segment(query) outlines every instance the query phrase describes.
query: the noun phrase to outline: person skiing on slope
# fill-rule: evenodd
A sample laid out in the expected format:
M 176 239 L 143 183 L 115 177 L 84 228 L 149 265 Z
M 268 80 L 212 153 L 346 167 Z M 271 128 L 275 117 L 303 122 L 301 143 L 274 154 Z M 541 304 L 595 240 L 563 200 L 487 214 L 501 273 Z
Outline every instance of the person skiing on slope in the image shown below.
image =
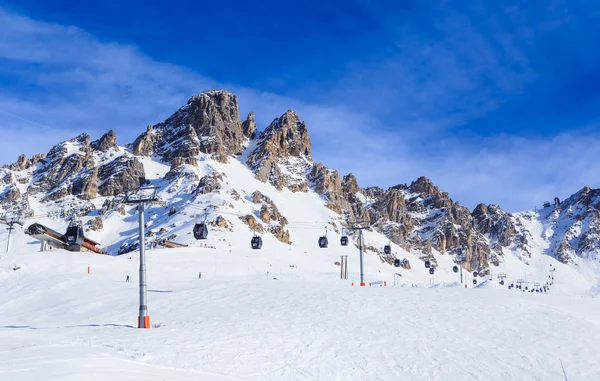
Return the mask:
M 126 280 L 126 282 L 129 282 L 129 275 L 127 275 Z

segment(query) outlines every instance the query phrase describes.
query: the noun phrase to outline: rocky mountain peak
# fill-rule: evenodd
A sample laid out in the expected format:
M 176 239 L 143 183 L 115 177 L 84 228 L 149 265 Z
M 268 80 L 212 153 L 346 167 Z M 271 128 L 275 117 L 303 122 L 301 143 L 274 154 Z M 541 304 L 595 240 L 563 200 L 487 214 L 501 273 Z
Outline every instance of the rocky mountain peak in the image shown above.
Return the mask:
M 254 112 L 250 112 L 247 117 L 245 121 L 242 124 L 243 135 L 250 139 L 254 139 L 256 132 L 255 116 Z
M 312 169 L 311 144 L 306 126 L 294 111 L 288 110 L 280 117 L 275 119 L 260 135 L 255 148 L 248 157 L 246 163 L 254 172 L 257 178 L 264 182 L 268 181 L 279 189 L 285 186 L 294 191 L 308 191 L 307 177 Z
M 213 154 L 222 161 L 226 161 L 227 156 L 241 153 L 245 137 L 239 114 L 237 96 L 223 90 L 210 90 L 191 97 L 186 104 L 164 122 L 153 126 L 135 140 L 132 146 L 135 155 L 158 155 L 165 161 L 170 163 L 177 158 L 189 158 L 194 157 L 201 153 Z
M 106 133 L 99 139 L 91 143 L 92 149 L 102 151 L 104 152 L 111 148 L 117 148 L 116 133 L 112 129 Z
M 439 189 L 435 186 L 431 180 L 424 176 L 421 176 L 416 180 L 411 183 L 409 187 L 409 190 L 414 193 L 419 193 L 424 196 L 428 196 L 433 195 L 439 193 Z

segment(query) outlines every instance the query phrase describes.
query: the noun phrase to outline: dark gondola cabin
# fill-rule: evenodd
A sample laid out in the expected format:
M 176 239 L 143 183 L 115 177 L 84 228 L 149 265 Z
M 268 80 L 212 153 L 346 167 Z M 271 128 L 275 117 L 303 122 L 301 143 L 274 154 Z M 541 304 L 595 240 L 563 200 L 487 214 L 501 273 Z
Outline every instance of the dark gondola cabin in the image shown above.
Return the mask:
M 66 239 L 67 247 L 79 249 L 79 248 L 83 242 L 84 236 L 83 228 L 80 226 L 72 226 L 68 227 L 65 235 Z
M 327 248 L 328 246 L 328 240 L 326 236 L 321 236 L 318 241 L 320 249 L 321 248 Z
M 501 280 L 500 283 L 500 285 L 504 285 L 505 284 L 504 280 Z
M 478 275 L 478 273 L 477 272 L 473 272 L 473 277 L 477 277 Z
M 473 279 L 473 284 L 476 285 L 477 284 L 477 280 L 475 279 Z
M 385 245 L 384 248 L 384 253 L 387 255 L 391 254 L 391 246 L 389 245 Z
M 348 237 L 346 236 L 342 236 L 340 240 L 341 245 L 343 246 L 347 246 L 348 244 Z
M 254 249 L 261 249 L 262 247 L 262 238 L 259 236 L 253 236 L 251 240 L 251 248 Z
M 196 240 L 205 239 L 207 238 L 208 233 L 208 229 L 205 223 L 196 223 L 193 230 L 194 237 Z
M 395 259 L 394 262 L 394 266 L 396 267 L 400 267 L 401 263 L 399 259 Z
M 428 260 L 426 261 L 425 262 L 425 266 L 426 268 L 430 268 L 431 264 L 429 260 Z
M 433 275 L 435 273 L 435 269 L 432 267 L 430 267 L 429 270 L 429 274 Z
M 453 272 L 457 273 L 459 270 L 458 266 L 454 265 L 456 266 L 453 266 Z

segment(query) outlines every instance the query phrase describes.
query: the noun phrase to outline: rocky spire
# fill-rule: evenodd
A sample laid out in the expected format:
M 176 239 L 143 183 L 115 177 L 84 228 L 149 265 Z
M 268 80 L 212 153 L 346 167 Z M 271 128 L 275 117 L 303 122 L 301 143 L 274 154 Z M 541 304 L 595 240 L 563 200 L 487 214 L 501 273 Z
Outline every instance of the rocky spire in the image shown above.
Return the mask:
M 191 97 L 188 102 L 164 122 L 148 128 L 146 132 L 138 137 L 133 144 L 133 152 L 137 155 L 144 155 L 157 154 L 165 161 L 171 163 L 174 159 L 194 157 L 201 153 L 214 154 L 223 161 L 227 156 L 241 153 L 244 135 L 238 109 L 238 101 L 236 96 L 224 90 L 211 90 Z
M 243 135 L 250 139 L 254 139 L 254 138 L 256 134 L 256 130 L 257 128 L 255 122 L 255 117 L 254 112 L 250 112 L 247 117 L 246 119 L 242 124 Z
M 280 118 L 276 118 L 261 134 L 256 147 L 250 154 L 246 163 L 255 173 L 257 178 L 262 181 L 268 181 L 279 189 L 284 186 L 294 191 L 306 191 L 308 187 L 306 177 L 312 169 L 311 144 L 306 126 L 294 111 L 287 110 Z M 282 166 L 290 169 L 282 171 Z
M 103 135 L 100 139 L 93 142 L 91 144 L 92 149 L 102 151 L 106 151 L 110 148 L 117 148 L 116 137 L 116 133 L 111 129 L 110 131 Z

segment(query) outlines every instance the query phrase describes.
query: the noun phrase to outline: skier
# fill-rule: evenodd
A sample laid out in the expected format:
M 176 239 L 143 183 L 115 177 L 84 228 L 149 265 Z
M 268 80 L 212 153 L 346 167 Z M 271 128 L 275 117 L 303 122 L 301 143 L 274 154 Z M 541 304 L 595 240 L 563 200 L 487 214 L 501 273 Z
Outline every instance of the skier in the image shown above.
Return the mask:
M 201 279 L 201 272 L 199 272 L 199 279 Z
M 129 275 L 127 275 L 126 280 L 126 282 L 129 282 Z

